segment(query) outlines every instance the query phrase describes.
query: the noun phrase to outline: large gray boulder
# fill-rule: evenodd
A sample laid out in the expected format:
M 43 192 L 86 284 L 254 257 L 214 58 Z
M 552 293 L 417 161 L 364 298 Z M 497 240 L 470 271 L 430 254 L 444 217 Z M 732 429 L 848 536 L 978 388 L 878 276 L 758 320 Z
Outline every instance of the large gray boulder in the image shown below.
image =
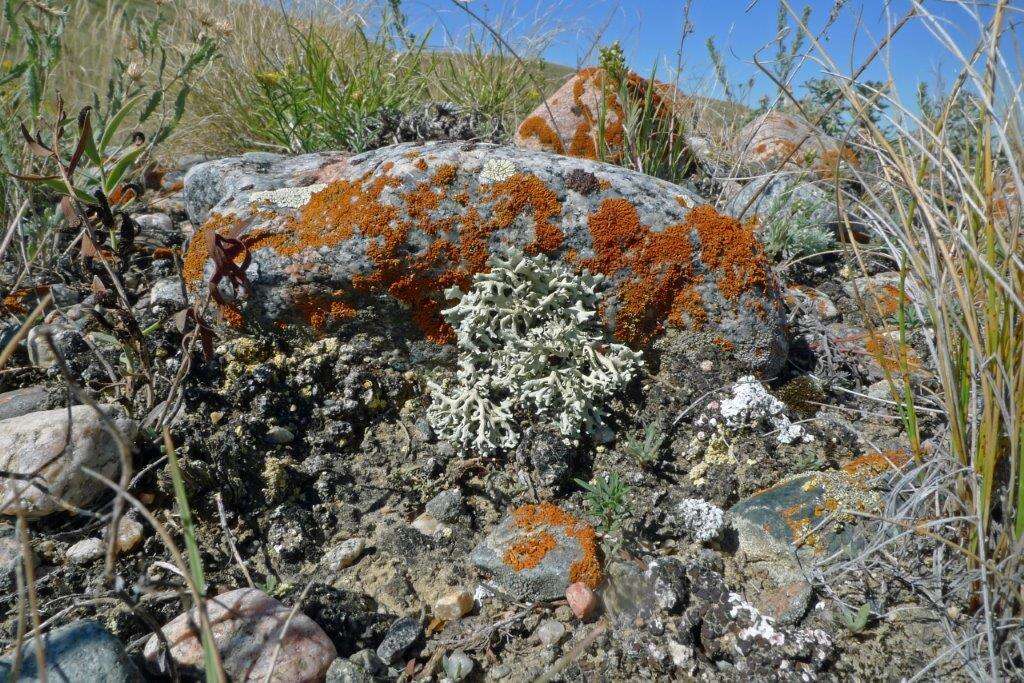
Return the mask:
M 45 679 L 51 683 L 135 683 L 143 680 L 119 640 L 94 621 L 80 620 L 54 630 L 43 636 L 45 663 Z M 28 682 L 44 680 L 39 671 L 34 642 L 30 640 L 21 647 L 21 666 L 17 682 Z M 0 680 L 7 681 L 11 675 L 12 661 L 0 661 Z
M 370 315 L 387 324 L 410 321 L 431 341 L 449 342 L 453 334 L 439 314 L 450 303 L 443 292 L 454 285 L 465 289 L 474 274 L 486 269 L 489 255 L 512 247 L 549 254 L 574 266 L 604 273 L 609 279 L 603 315 L 610 332 L 635 347 L 645 347 L 669 325 L 708 333 L 750 367 L 772 373 L 784 360 L 786 349 L 776 280 L 751 231 L 731 217 L 719 215 L 690 189 L 612 165 L 546 153 L 480 143 L 398 144 L 342 160 L 326 155 L 307 155 L 289 160 L 222 160 L 194 167 L 184 182 L 193 218 L 209 217 L 191 242 L 184 271 L 191 290 L 202 297 L 212 277 L 219 280 L 220 310 L 228 323 L 277 329 L 295 324 L 321 331 L 336 328 L 354 317 Z M 243 278 L 229 264 L 244 262 L 238 242 L 214 242 L 213 234 L 242 241 L 252 256 Z M 231 282 L 246 295 L 235 301 Z M 220 255 L 221 269 L 214 268 L 214 255 Z M 302 178 L 282 185 L 283 177 Z
M 0 469 L 26 477 L 7 477 L 0 479 L 0 514 L 13 515 L 19 512 L 29 517 L 41 517 L 66 508 L 65 504 L 80 507 L 87 506 L 106 489 L 102 483 L 82 471 L 82 467 L 87 467 L 115 481 L 120 469 L 120 456 L 117 441 L 107 430 L 97 412 L 89 406 L 79 405 L 71 408 L 70 415 L 66 409 L 42 411 L 0 421 Z M 131 445 L 137 430 L 137 423 L 128 417 L 122 407 L 110 405 L 101 407 L 112 424 Z

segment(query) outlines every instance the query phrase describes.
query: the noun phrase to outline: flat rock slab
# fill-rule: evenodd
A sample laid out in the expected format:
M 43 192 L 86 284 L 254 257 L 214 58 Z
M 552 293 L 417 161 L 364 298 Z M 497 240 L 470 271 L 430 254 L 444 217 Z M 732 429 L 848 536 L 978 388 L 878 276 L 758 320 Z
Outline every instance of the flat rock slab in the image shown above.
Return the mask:
M 41 517 L 65 508 L 64 503 L 78 507 L 87 506 L 107 489 L 103 484 L 82 471 L 81 467 L 87 467 L 115 481 L 120 468 L 119 448 L 113 435 L 106 430 L 100 417 L 90 406 L 72 406 L 70 413 L 65 409 L 42 411 L 0 421 L 0 469 L 24 475 L 36 475 L 35 481 L 13 478 L 0 479 L 0 513 L 11 515 L 20 512 L 30 517 Z M 101 406 L 113 425 L 124 436 L 130 448 L 138 426 L 119 406 Z
M 338 655 L 335 647 L 325 632 L 305 614 L 297 612 L 291 620 L 282 640 L 282 632 L 291 609 L 257 589 L 243 588 L 224 593 L 207 601 L 207 609 L 225 673 L 230 681 L 264 681 L 273 666 L 273 675 L 269 680 L 284 683 L 318 683 L 324 680 L 327 670 Z M 192 625 L 198 622 L 198 614 L 193 610 L 177 617 L 161 628 L 170 646 L 170 653 L 177 665 L 193 672 L 202 671 L 203 650 L 200 634 Z M 145 659 L 156 668 L 159 652 L 159 641 L 155 634 L 147 643 L 144 652 Z M 280 642 L 280 649 L 275 666 L 273 658 Z
M 94 621 L 81 620 L 56 629 L 43 636 L 46 667 L 45 676 L 50 683 L 135 683 L 143 680 L 119 640 Z M 22 662 L 18 682 L 42 681 L 38 667 L 34 642 L 30 641 L 23 645 L 21 650 Z M 10 675 L 12 663 L 8 660 L 0 662 L 0 679 L 7 681 Z
M 516 247 L 531 253 L 540 252 L 609 277 L 603 312 L 606 325 L 618 339 L 643 348 L 669 325 L 709 333 L 751 368 L 772 373 L 787 354 L 777 282 L 752 232 L 733 218 L 719 215 L 691 190 L 610 164 L 482 143 L 398 144 L 346 159 L 325 170 L 325 155 L 293 164 L 319 170 L 273 192 L 257 189 L 280 182 L 279 164 L 269 166 L 274 182 L 213 181 L 220 167 L 236 171 L 238 160 L 223 160 L 195 167 L 186 178 L 185 195 L 217 200 L 186 254 L 185 276 L 193 295 L 204 296 L 212 279 L 217 281 L 222 318 L 229 324 L 275 330 L 296 325 L 319 332 L 336 329 L 369 316 L 395 330 L 410 323 L 418 333 L 439 344 L 451 341 L 454 335 L 439 313 L 451 303 L 444 293 L 451 287 L 468 288 L 473 275 L 486 269 L 489 256 Z M 252 257 L 242 277 L 229 263 L 244 263 L 244 250 Z M 198 182 L 204 187 L 232 186 L 232 193 L 189 187 Z M 205 212 L 196 199 L 196 217 Z
M 809 472 L 790 477 L 739 502 L 729 510 L 739 534 L 740 548 L 755 556 L 765 556 L 772 552 L 791 555 L 795 553 L 817 557 L 837 551 L 853 539 L 852 531 L 858 519 L 844 511 L 872 512 L 878 509 L 882 501 L 861 473 L 831 470 L 820 472 Z
M 562 598 L 570 584 L 582 582 L 595 589 L 602 580 L 594 529 L 587 524 L 579 522 L 559 508 L 548 502 L 537 505 L 525 505 L 516 510 L 491 531 L 471 554 L 471 562 L 490 576 L 501 589 L 517 600 L 534 601 L 546 601 Z

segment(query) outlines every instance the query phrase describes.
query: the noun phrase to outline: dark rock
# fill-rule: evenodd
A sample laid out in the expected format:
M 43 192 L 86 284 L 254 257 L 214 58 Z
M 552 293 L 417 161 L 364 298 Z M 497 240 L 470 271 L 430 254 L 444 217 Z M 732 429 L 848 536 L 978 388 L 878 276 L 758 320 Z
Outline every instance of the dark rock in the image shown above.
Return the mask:
M 126 652 L 122 643 L 94 621 L 80 620 L 54 630 L 43 636 L 46 666 L 45 677 L 52 683 L 80 683 L 85 681 L 103 683 L 140 682 L 142 678 Z M 22 661 L 18 681 L 34 681 L 41 680 L 33 642 L 29 641 L 22 646 Z M 11 670 L 11 661 L 0 662 L 0 678 L 7 680 Z
M 455 522 L 461 513 L 464 502 L 464 497 L 462 493 L 459 489 L 449 489 L 439 493 L 426 503 L 425 510 L 434 518 L 441 522 L 446 523 Z
M 335 645 L 340 656 L 345 657 L 379 643 L 387 632 L 394 618 L 386 614 L 380 613 L 376 601 L 369 596 L 336 588 L 315 582 L 310 588 L 303 603 L 303 611 L 325 631 Z
M 392 665 L 398 663 L 403 654 L 419 640 L 423 632 L 422 626 L 418 620 L 407 617 L 395 621 L 376 650 L 378 656 L 385 664 Z
M 530 467 L 535 471 L 542 486 L 556 488 L 567 482 L 570 466 L 577 454 L 579 446 L 577 441 L 568 441 L 554 428 L 538 427 L 529 428 L 517 448 L 517 457 L 520 462 Z

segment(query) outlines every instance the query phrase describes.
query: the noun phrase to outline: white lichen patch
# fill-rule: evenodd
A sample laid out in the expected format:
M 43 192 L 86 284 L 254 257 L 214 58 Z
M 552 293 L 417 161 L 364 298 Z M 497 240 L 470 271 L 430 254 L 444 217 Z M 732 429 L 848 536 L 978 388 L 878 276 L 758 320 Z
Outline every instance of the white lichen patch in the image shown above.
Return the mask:
M 313 195 L 325 189 L 327 185 L 323 183 L 316 183 L 302 187 L 287 187 L 274 190 L 257 191 L 250 194 L 249 199 L 250 204 L 265 202 L 284 208 L 301 208 L 307 204 Z
M 688 498 L 682 500 L 675 508 L 682 525 L 694 539 L 700 542 L 705 542 L 717 538 L 724 524 L 724 513 L 721 509 L 709 502 L 700 499 Z
M 481 183 L 492 183 L 505 181 L 512 177 L 516 172 L 515 164 L 512 160 L 504 158 L 496 158 L 492 157 L 485 160 L 479 177 Z
M 723 427 L 730 432 L 737 432 L 742 430 L 767 426 L 775 431 L 777 441 L 786 444 L 798 441 L 811 442 L 815 438 L 801 426 L 793 423 L 785 413 L 785 404 L 769 393 L 765 386 L 750 374 L 737 380 L 731 388 L 729 396 L 719 401 L 709 405 L 709 409 L 697 421 L 698 426 Z
M 512 414 L 517 407 L 523 414 L 551 418 L 563 436 L 574 439 L 603 427 L 604 402 L 633 377 L 641 363 L 641 355 L 627 347 L 607 340 L 597 315 L 598 289 L 604 277 L 587 272 L 577 273 L 543 255 L 528 257 L 514 250 L 506 260 L 496 255 L 490 260 L 491 272 L 476 275 L 472 287 L 464 294 L 454 287 L 445 294 L 459 301 L 443 313 L 455 330 L 460 356 L 455 382 L 429 384 L 433 400 L 427 416 L 441 437 L 484 453 L 515 446 L 520 435 Z

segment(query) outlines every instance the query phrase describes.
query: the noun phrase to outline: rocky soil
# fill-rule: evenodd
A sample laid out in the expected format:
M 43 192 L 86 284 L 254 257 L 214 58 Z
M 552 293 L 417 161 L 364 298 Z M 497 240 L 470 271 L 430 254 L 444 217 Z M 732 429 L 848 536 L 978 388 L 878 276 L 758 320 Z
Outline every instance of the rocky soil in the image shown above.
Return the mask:
M 52 292 L 55 303 L 0 376 L 0 469 L 15 475 L 1 481 L 0 588 L 5 665 L 31 681 L 39 678 L 33 643 L 11 653 L 19 633 L 18 571 L 32 567 L 51 680 L 168 680 L 198 676 L 205 664 L 192 601 L 155 521 L 184 552 L 183 524 L 161 427 L 167 425 L 189 501 L 222 665 L 230 680 L 312 681 L 433 680 L 894 680 L 914 671 L 946 647 L 938 612 L 903 585 L 862 571 L 838 571 L 876 531 L 864 514 L 879 512 L 887 491 L 909 460 L 907 435 L 891 404 L 894 368 L 905 362 L 915 383 L 934 381 L 924 359 L 925 329 L 912 330 L 907 358 L 894 358 L 899 278 L 884 259 L 840 241 L 834 254 L 770 264 L 751 225 L 730 217 L 746 208 L 740 179 L 722 183 L 720 159 L 702 159 L 690 184 L 674 185 L 595 161 L 510 146 L 462 142 L 398 144 L 358 156 L 324 153 L 289 158 L 261 153 L 225 160 L 186 160 L 141 199 L 133 248 L 119 257 L 128 310 L 95 259 L 69 258 L 6 306 L 5 341 L 38 298 Z M 512 415 L 521 435 L 516 447 L 485 455 L 440 437 L 428 416 L 431 383 L 452 376 L 460 358 L 442 314 L 453 286 L 465 290 L 493 256 L 513 246 L 608 276 L 600 316 L 609 338 L 642 352 L 642 371 L 605 406 L 606 428 L 567 440 L 543 414 L 523 410 Z M 123 509 L 97 475 L 123 486 L 147 514 L 128 503 L 112 544 L 106 530 Z M 583 486 L 607 484 L 618 482 L 622 500 L 611 506 Z M 764 165 L 777 153 L 760 131 L 749 163 Z M 931 672 L 945 681 L 960 675 L 949 661 Z M 16 535 L 14 512 L 26 516 L 26 541 Z M 926 443 L 936 427 L 925 414 L 919 427 Z M 841 157 L 842 147 L 814 142 Z

